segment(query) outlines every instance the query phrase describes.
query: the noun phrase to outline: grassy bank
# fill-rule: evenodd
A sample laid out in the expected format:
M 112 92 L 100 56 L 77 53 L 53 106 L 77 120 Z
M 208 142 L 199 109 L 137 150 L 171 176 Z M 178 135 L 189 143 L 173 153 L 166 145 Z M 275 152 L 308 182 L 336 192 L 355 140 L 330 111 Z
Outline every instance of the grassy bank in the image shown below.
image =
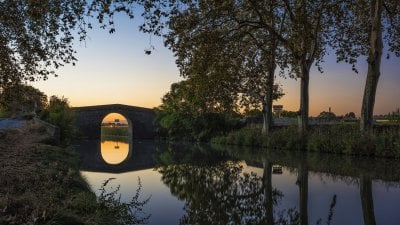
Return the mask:
M 129 143 L 129 136 L 117 136 L 111 135 L 113 136 L 101 136 L 101 141 L 111 141 L 122 142 Z
M 136 214 L 147 201 L 138 201 L 138 193 L 130 203 L 119 203 L 118 192 L 108 193 L 104 192 L 98 197 L 91 191 L 86 182 L 81 176 L 79 170 L 78 157 L 72 148 L 62 148 L 46 144 L 49 140 L 44 127 L 32 125 L 19 129 L 0 133 L 0 166 L 1 170 L 0 177 L 0 224 L 126 224 L 146 222 L 147 218 Z M 137 192 L 140 192 L 140 182 Z
M 338 124 L 336 125 L 314 126 L 310 127 L 310 130 L 306 136 L 300 136 L 297 131 L 297 126 L 287 127 L 275 128 L 269 136 L 262 135 L 260 128 L 244 128 L 240 130 L 232 132 L 226 135 L 213 138 L 211 142 L 217 144 L 221 144 L 245 146 L 260 147 L 281 150 L 298 150 L 314 152 L 321 152 L 342 154 L 400 158 L 400 125 L 376 126 L 372 133 L 364 133 L 360 132 L 356 124 Z
M 101 135 L 104 136 L 129 136 L 129 127 L 110 127 L 102 126 L 101 129 Z

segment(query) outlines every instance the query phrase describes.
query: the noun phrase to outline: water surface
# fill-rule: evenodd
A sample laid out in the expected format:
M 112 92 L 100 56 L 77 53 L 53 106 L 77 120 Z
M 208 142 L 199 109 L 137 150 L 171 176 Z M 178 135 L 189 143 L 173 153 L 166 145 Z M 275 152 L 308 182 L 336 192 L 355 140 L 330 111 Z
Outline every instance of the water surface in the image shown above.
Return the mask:
M 82 173 L 87 179 L 93 190 L 97 193 L 102 183 L 109 178 L 115 178 L 107 188 L 120 186 L 123 201 L 128 201 L 135 193 L 140 178 L 142 186 L 141 199 L 151 198 L 143 209 L 150 217 L 149 224 L 311 224 L 336 224 L 367 225 L 374 224 L 391 225 L 400 224 L 400 167 L 398 161 L 379 159 L 357 158 L 295 152 L 279 152 L 266 151 L 262 152 L 252 149 L 231 147 L 182 144 L 167 145 L 166 143 L 146 141 L 118 142 L 83 141 L 77 147 L 82 159 Z

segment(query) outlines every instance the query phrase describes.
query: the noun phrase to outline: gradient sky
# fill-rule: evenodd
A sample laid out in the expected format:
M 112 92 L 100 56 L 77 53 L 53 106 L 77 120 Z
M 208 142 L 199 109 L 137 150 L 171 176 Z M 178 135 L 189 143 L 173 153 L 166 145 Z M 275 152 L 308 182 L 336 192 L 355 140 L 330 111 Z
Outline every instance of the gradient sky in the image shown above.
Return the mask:
M 84 44 L 77 42 L 76 46 L 78 62 L 76 66 L 68 65 L 58 71 L 59 77 L 52 77 L 45 81 L 34 82 L 32 85 L 44 92 L 49 96 L 54 95 L 67 97 L 72 106 L 82 106 L 117 103 L 151 108 L 160 105 L 162 96 L 169 90 L 171 84 L 181 80 L 172 52 L 164 47 L 162 39 L 138 32 L 138 25 L 142 20 L 137 16 L 133 22 L 123 16 L 117 16 L 117 32 L 111 35 L 106 30 L 96 29 L 89 32 L 89 37 Z M 352 111 L 359 115 L 366 75 L 366 64 L 365 59 L 360 59 L 359 74 L 352 73 L 350 65 L 343 63 L 337 64 L 333 52 L 326 59 L 323 65 L 324 73 L 320 74 L 314 67 L 312 70 L 310 84 L 310 115 L 315 116 L 322 111 L 328 111 L 330 106 L 333 112 L 339 115 Z M 375 114 L 384 114 L 400 108 L 400 60 L 392 55 L 390 60 L 382 59 L 382 73 L 376 97 Z M 282 104 L 285 110 L 299 110 L 299 80 L 277 78 L 286 95 L 274 104 Z M 149 47 L 150 43 L 156 47 L 151 55 L 145 55 L 144 50 Z

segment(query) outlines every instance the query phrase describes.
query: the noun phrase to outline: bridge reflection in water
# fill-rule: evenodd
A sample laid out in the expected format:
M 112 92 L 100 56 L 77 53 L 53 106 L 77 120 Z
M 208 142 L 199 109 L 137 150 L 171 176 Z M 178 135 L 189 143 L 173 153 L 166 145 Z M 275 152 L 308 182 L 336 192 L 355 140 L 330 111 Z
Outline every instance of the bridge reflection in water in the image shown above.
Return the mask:
M 132 141 L 129 143 L 125 141 L 111 141 L 89 140 L 85 140 L 80 142 L 75 146 L 79 151 L 81 159 L 81 170 L 87 171 L 109 173 L 120 173 L 153 168 L 155 164 L 152 156 L 156 150 L 154 142 L 150 141 Z
M 392 160 L 346 157 L 298 152 L 266 151 L 259 153 L 253 149 L 239 148 L 225 146 L 177 145 L 168 145 L 161 143 L 136 141 L 132 143 L 130 157 L 118 164 L 109 165 L 102 159 L 99 142 L 84 142 L 79 147 L 83 162 L 83 173 L 95 191 L 105 179 L 112 177 L 118 178 L 114 181 L 121 186 L 122 196 L 132 196 L 137 186 L 137 177 L 140 177 L 143 185 L 143 198 L 153 196 L 144 210 L 151 215 L 150 224 L 283 224 L 293 219 L 293 224 L 313 225 L 318 224 L 333 224 L 371 225 L 379 224 L 392 225 L 399 224 L 400 216 L 397 211 L 400 206 L 400 162 Z
M 126 160 L 129 160 L 131 151 L 130 146 L 128 142 L 115 141 L 111 141 L 105 140 L 106 141 L 101 141 L 101 155 L 106 164 L 115 165 L 116 165 L 120 164 Z

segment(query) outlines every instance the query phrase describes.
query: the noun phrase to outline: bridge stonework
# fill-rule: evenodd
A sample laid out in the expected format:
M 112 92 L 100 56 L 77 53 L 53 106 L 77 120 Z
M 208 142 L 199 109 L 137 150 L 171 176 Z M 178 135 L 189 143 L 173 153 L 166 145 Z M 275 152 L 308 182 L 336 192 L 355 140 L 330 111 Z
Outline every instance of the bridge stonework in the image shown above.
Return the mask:
M 75 124 L 79 131 L 81 138 L 86 139 L 101 139 L 101 124 L 104 117 L 111 113 L 118 113 L 124 116 L 128 121 L 130 129 L 131 137 L 134 139 L 151 139 L 155 137 L 155 130 L 153 124 L 155 118 L 155 114 L 154 110 L 146 108 L 125 105 L 119 104 L 113 104 L 109 105 L 103 105 L 93 106 L 77 107 L 71 108 L 74 112 L 76 117 Z

